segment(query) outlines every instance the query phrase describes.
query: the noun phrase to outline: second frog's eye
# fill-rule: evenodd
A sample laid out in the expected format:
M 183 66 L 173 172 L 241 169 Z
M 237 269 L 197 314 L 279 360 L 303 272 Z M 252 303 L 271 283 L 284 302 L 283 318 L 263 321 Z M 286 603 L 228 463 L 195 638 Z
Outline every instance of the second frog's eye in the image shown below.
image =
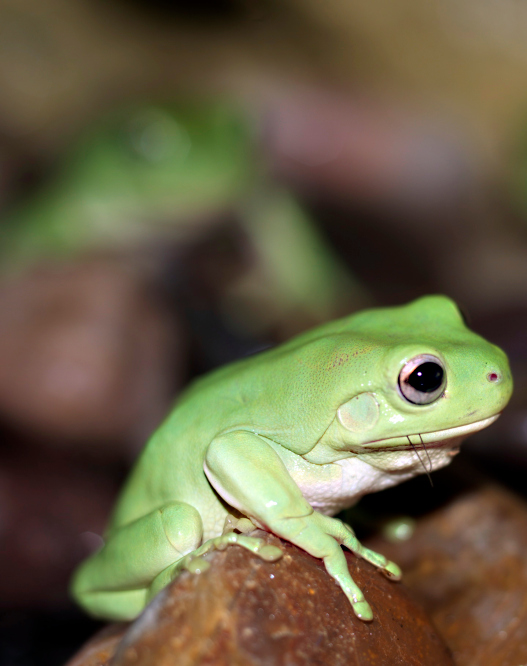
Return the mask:
M 429 354 L 422 354 L 412 359 L 405 364 L 399 375 L 398 382 L 400 391 L 403 397 L 409 402 L 414 404 L 423 405 L 429 404 L 433 402 L 443 394 L 446 384 L 446 374 L 445 369 L 441 360 L 434 356 Z

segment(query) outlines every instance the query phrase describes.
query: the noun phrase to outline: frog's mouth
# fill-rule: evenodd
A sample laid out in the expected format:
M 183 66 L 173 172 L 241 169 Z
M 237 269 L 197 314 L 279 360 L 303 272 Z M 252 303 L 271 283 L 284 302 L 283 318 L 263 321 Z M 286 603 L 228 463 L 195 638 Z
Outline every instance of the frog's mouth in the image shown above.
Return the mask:
M 373 451 L 395 451 L 437 448 L 441 447 L 448 448 L 456 448 L 467 436 L 483 429 L 490 425 L 498 419 L 501 412 L 492 416 L 472 423 L 433 432 L 429 432 L 417 433 L 372 441 L 363 445 L 363 449 L 369 449 Z

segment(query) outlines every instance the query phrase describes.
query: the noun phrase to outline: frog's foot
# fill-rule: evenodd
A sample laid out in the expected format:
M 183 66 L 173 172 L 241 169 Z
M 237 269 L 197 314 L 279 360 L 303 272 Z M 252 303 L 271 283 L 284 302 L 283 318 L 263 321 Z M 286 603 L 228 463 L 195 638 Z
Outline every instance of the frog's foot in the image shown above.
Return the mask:
M 226 517 L 222 533 L 223 535 L 232 532 L 239 532 L 246 535 L 259 528 L 252 520 L 245 516 L 238 517 L 228 513 Z
M 293 520 L 289 520 L 287 525 L 296 528 L 297 532 L 295 539 L 298 545 L 306 550 L 316 557 L 320 557 L 323 561 L 327 571 L 339 584 L 352 606 L 355 615 L 363 621 L 371 621 L 373 617 L 372 611 L 361 590 L 350 575 L 346 558 L 340 544 L 380 569 L 389 579 L 396 580 L 401 577 L 400 569 L 382 555 L 368 549 L 361 544 L 350 527 L 339 520 L 314 512 L 303 519 L 303 525 L 295 525 Z
M 341 543 L 351 550 L 356 555 L 369 562 L 379 569 L 389 580 L 398 581 L 402 578 L 402 571 L 395 563 L 389 560 L 384 556 L 363 546 L 358 540 L 350 527 L 344 523 L 341 523 L 348 533 L 344 538 L 341 538 Z
M 233 532 L 229 532 L 220 536 L 210 539 L 195 550 L 183 557 L 160 573 L 153 581 L 149 589 L 148 600 L 152 599 L 156 594 L 178 576 L 184 570 L 197 574 L 204 572 L 210 567 L 210 563 L 202 556 L 214 550 L 224 550 L 230 545 L 238 545 L 248 550 L 262 559 L 269 562 L 273 562 L 281 558 L 283 554 L 282 550 L 275 546 L 268 544 L 262 539 Z
M 402 576 L 402 572 L 398 565 L 391 561 L 381 554 L 364 547 L 361 544 L 360 551 L 354 551 L 364 559 L 375 566 L 389 579 L 395 581 L 401 580 Z
M 370 622 L 373 618 L 373 613 L 361 590 L 355 583 L 349 574 L 346 561 L 344 568 L 338 557 L 325 557 L 324 561 L 327 571 L 340 585 L 351 604 L 355 615 L 363 621 Z M 350 527 L 344 524 L 347 535 L 340 534 L 339 541 L 357 555 L 377 567 L 388 578 L 395 581 L 400 580 L 402 573 L 399 567 L 382 555 L 364 547 L 356 538 Z
M 210 539 L 197 549 L 180 560 L 182 568 L 194 573 L 198 573 L 205 570 L 210 565 L 201 557 L 212 550 L 224 550 L 230 545 L 238 545 L 248 550 L 262 559 L 266 561 L 273 562 L 279 559 L 283 554 L 282 550 L 275 546 L 268 544 L 262 539 L 232 532 L 228 532 L 220 536 Z M 205 568 L 202 567 L 205 562 Z

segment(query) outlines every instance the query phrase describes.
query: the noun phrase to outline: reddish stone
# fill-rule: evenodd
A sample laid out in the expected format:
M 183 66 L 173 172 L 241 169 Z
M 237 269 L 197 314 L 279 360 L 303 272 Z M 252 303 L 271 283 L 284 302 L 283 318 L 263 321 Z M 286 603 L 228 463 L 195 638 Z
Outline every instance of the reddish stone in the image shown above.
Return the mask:
M 119 623 L 115 623 L 107 626 L 95 634 L 65 666 L 109 666 L 111 660 L 119 643 L 129 624 Z
M 167 410 L 180 374 L 182 336 L 171 315 L 155 295 L 146 275 L 130 261 L 100 258 L 39 269 L 0 284 L 0 413 L 9 421 L 57 446 L 74 443 L 76 450 L 106 457 L 123 456 L 123 448 L 141 444 Z
M 466 493 L 443 508 L 418 521 L 415 533 L 409 541 L 397 544 L 390 544 L 378 538 L 368 541 L 368 546 L 381 551 L 400 565 L 404 573 L 404 581 L 422 603 L 451 649 L 457 666 L 518 666 L 527 662 L 527 505 L 524 500 L 499 487 L 490 485 Z
M 239 547 L 229 547 L 225 552 L 215 552 L 208 556 L 212 567 L 200 575 L 183 574 L 168 588 L 160 594 L 126 634 L 116 653 L 112 666 L 168 666 L 176 663 L 180 666 L 265 666 L 331 664 L 335 666 L 359 663 L 363 666 L 453 666 L 448 651 L 420 607 L 410 598 L 403 585 L 389 581 L 372 566 L 348 554 L 350 570 L 373 608 L 374 621 L 366 624 L 356 618 L 344 594 L 326 572 L 321 562 L 299 549 L 270 535 L 264 535 L 267 541 L 283 548 L 284 557 L 275 563 L 265 562 Z

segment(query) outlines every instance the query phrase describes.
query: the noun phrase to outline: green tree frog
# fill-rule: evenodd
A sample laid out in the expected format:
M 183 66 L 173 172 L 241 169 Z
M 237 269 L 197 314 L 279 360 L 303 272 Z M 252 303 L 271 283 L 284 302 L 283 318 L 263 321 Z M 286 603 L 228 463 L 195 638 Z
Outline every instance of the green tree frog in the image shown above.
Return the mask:
M 401 572 L 393 562 L 361 545 L 350 527 L 332 516 L 368 493 L 392 486 L 423 471 L 422 460 L 435 470 L 449 463 L 465 437 L 493 423 L 508 402 L 512 389 L 512 379 L 505 353 L 467 328 L 457 306 L 445 296 L 427 296 L 403 306 L 367 310 L 320 326 L 270 350 L 231 364 L 197 380 L 180 398 L 172 413 L 150 439 L 117 503 L 102 549 L 82 564 L 74 577 L 72 588 L 76 600 L 93 615 L 114 620 L 130 620 L 139 614 L 151 598 L 184 568 L 198 570 L 203 566 L 202 553 L 235 542 L 267 560 L 278 559 L 280 550 L 246 534 L 255 526 L 268 530 L 322 560 L 328 573 L 337 581 L 359 619 L 371 620 L 372 610 L 349 573 L 342 546 L 375 565 L 390 578 L 399 579 Z
M 226 101 L 209 101 L 159 104 L 141 104 L 109 114 L 86 131 L 65 155 L 54 177 L 24 202 L 5 216 L 0 227 L 0 265 L 4 272 L 16 272 L 44 259 L 65 260 L 87 251 L 122 251 L 166 241 L 187 242 L 207 233 L 211 227 L 224 221 L 226 215 L 234 216 L 254 255 L 251 268 L 226 298 L 225 310 L 232 312 L 240 302 L 259 303 L 252 310 L 252 319 L 271 318 L 268 328 L 291 318 L 291 313 L 312 325 L 367 304 L 370 299 L 325 242 L 303 208 L 289 192 L 272 181 L 259 142 L 257 125 L 244 110 Z

